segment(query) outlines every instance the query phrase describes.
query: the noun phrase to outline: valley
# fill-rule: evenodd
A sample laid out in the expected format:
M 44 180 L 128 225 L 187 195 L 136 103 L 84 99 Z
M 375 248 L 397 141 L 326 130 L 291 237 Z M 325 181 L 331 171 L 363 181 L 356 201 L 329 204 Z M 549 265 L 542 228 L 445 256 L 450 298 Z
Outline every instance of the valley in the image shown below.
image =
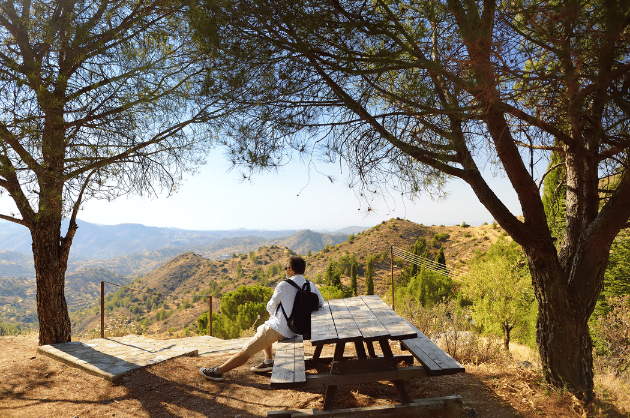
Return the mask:
M 287 237 L 266 238 L 262 237 L 229 237 L 192 249 L 170 247 L 107 259 L 77 261 L 66 277 L 66 296 L 73 325 L 73 335 L 93 335 L 100 330 L 100 281 L 106 281 L 106 318 L 111 327 L 123 328 L 127 332 L 162 334 L 166 336 L 189 335 L 197 332 L 196 320 L 208 307 L 208 296 L 213 294 L 213 309 L 216 313 L 220 308 L 220 295 L 244 285 L 258 284 L 272 287 L 285 276 L 282 267 L 290 254 L 301 254 L 307 262 L 306 278 L 320 284 L 329 262 L 354 257 L 359 267 L 358 294 L 365 293 L 364 272 L 368 256 L 375 257 L 375 293 L 382 295 L 387 291 L 391 275 L 389 248 L 393 245 L 402 248 L 410 248 L 419 237 L 425 238 L 432 259 L 443 246 L 448 268 L 465 269 L 466 264 L 476 251 L 485 251 L 503 231 L 496 225 L 469 226 L 465 224 L 452 226 L 426 226 L 400 219 L 391 219 L 361 232 L 341 234 L 325 234 L 304 230 Z M 35 284 L 34 278 L 6 277 L 0 280 L 1 322 L 36 326 Z M 349 273 L 341 277 L 343 285 L 350 285 Z M 135 292 L 118 286 L 130 286 Z

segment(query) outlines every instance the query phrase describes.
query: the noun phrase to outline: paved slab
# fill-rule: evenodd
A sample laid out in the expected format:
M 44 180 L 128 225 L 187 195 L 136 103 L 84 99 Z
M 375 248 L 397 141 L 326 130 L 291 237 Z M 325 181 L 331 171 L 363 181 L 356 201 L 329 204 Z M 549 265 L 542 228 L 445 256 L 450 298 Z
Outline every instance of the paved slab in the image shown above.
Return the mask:
M 100 376 L 116 384 L 126 373 L 133 370 L 181 356 L 209 355 L 213 353 L 232 351 L 238 351 L 248 339 L 223 340 L 215 337 L 203 336 L 164 340 L 157 340 L 135 335 L 130 335 L 122 337 L 117 337 L 39 346 L 38 352 L 73 367 L 76 367 L 94 375 Z

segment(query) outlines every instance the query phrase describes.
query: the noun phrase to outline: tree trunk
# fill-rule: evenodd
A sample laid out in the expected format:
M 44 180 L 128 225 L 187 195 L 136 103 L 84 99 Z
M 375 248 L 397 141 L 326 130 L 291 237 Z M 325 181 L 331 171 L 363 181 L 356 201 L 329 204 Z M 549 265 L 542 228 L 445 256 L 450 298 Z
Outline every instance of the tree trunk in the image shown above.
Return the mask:
M 503 323 L 502 325 L 503 325 L 505 335 L 504 340 L 504 346 L 505 350 L 509 352 L 510 335 L 512 328 L 513 330 L 513 325 L 510 325 L 506 319 Z
M 543 372 L 547 381 L 557 387 L 566 388 L 578 398 L 589 404 L 594 398 L 592 343 L 589 331 L 588 320 L 593 310 L 587 306 L 595 303 L 598 293 L 587 294 L 587 292 L 580 293 L 578 298 L 571 294 L 567 281 L 561 271 L 555 272 L 561 277 L 550 277 L 549 270 L 545 271 L 541 270 L 533 271 L 534 283 L 543 283 L 545 290 L 536 289 L 536 294 L 539 306 L 537 325 L 537 341 L 542 364 Z M 593 299 L 590 304 L 585 299 Z
M 32 243 L 37 286 L 37 303 L 39 326 L 39 345 L 62 343 L 71 341 L 71 325 L 64 292 L 67 260 L 63 253 L 65 249 L 60 239 L 61 219 L 54 216 L 42 216 L 31 229 Z

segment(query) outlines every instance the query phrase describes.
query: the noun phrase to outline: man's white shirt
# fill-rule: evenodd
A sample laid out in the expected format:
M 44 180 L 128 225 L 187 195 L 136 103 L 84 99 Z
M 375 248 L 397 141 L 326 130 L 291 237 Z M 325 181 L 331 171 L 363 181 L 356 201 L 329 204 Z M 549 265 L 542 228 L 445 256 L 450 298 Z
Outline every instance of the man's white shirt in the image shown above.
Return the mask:
M 266 308 L 270 315 L 270 319 L 265 322 L 268 326 L 281 334 L 286 338 L 290 338 L 297 335 L 290 330 L 282 311 L 282 308 L 278 309 L 280 302 L 287 316 L 290 316 L 293 308 L 293 305 L 297 289 L 284 281 L 277 285 L 271 298 L 267 304 Z M 323 306 L 324 300 L 315 283 L 310 282 L 310 291 L 318 295 L 319 301 L 319 307 Z M 301 288 L 307 280 L 301 275 L 293 275 L 290 279 Z

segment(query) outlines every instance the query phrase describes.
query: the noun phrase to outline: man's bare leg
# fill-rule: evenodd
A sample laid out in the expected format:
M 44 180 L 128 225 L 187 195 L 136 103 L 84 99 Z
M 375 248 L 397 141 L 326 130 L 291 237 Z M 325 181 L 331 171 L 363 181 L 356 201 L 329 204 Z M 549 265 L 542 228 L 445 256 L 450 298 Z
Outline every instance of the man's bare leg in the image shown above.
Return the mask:
M 265 359 L 267 360 L 271 360 L 273 359 L 272 352 L 272 345 L 268 345 L 270 346 L 265 347 L 264 351 L 265 355 Z
M 241 366 L 249 360 L 250 356 L 245 352 L 241 350 L 227 361 L 218 367 L 217 371 L 222 374 L 237 367 Z
M 218 372 L 222 374 L 228 371 L 241 366 L 247 362 L 251 358 L 248 354 L 242 350 L 241 350 L 227 361 L 218 367 Z M 271 345 L 264 348 L 265 358 L 267 360 L 273 360 L 272 351 L 272 347 Z

